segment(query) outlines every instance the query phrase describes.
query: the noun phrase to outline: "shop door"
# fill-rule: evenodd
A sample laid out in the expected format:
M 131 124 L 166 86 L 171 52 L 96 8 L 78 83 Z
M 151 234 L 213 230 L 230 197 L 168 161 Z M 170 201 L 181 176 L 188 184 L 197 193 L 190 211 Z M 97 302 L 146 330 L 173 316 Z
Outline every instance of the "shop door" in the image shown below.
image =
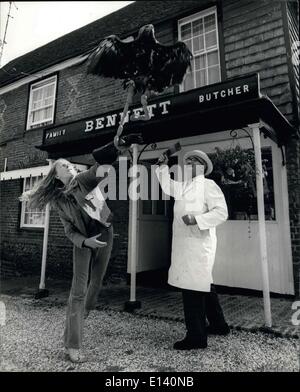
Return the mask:
M 148 177 L 148 192 L 149 196 L 148 200 L 139 200 L 138 209 L 138 255 L 137 272 L 141 272 L 157 270 L 166 270 L 170 267 L 171 253 L 172 227 L 174 200 L 163 200 L 162 190 L 156 177 L 153 170 L 151 175 L 151 167 L 157 160 L 152 160 L 142 161 L 147 169 Z M 151 192 L 155 186 L 156 188 L 155 194 L 159 195 L 159 200 L 151 200 Z

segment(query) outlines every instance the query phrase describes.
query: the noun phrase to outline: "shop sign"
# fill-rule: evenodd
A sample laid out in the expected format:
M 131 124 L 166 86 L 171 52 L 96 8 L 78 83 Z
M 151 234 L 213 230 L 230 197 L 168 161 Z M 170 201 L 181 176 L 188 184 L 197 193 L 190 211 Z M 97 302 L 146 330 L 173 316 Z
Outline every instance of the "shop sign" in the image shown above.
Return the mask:
M 259 98 L 260 94 L 259 89 L 259 79 L 258 74 L 242 77 L 188 91 L 177 95 L 167 96 L 151 99 L 148 106 L 150 117 L 149 121 L 169 119 L 170 117 L 182 114 L 188 115 L 191 113 L 212 110 L 217 107 L 235 104 L 253 99 Z M 100 133 L 108 133 L 115 132 L 120 122 L 123 109 L 109 112 L 70 123 L 57 127 L 48 127 L 44 130 L 43 143 L 44 146 L 65 142 L 85 139 Z M 132 116 L 136 117 L 140 114 L 144 114 L 141 106 L 136 105 L 131 107 L 126 116 L 125 122 L 132 122 Z

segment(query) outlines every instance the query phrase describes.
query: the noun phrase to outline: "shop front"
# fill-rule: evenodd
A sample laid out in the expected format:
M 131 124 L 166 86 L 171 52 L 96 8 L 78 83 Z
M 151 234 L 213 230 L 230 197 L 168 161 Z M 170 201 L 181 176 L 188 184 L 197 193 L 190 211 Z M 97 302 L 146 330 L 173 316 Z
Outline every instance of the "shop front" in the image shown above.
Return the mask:
M 225 195 L 229 211 L 229 220 L 217 229 L 218 237 L 218 245 L 214 273 L 214 280 L 217 285 L 257 290 L 262 290 L 263 280 L 261 265 L 261 234 L 257 201 L 258 194 L 255 185 L 255 162 L 253 148 L 254 133 L 258 134 L 261 151 L 263 174 L 263 195 L 265 215 L 266 251 L 268 262 L 268 272 L 271 292 L 294 295 L 293 259 L 292 261 L 289 214 L 287 173 L 285 163 L 285 144 L 295 131 L 270 100 L 260 94 L 258 74 L 254 74 L 178 94 L 160 96 L 149 100 L 150 121 L 129 121 L 130 114 L 139 112 L 140 108 L 136 104 L 130 109 L 124 129 L 124 134 L 141 133 L 145 144 L 138 146 L 139 154 L 139 163 L 143 163 L 149 170 L 162 151 L 179 140 L 182 148 L 170 162 L 182 165 L 182 157 L 187 150 L 200 149 L 208 153 L 215 164 L 214 180 L 219 184 Z M 160 200 L 138 200 L 137 220 L 129 213 L 129 234 L 135 227 L 136 233 L 136 272 L 167 270 L 170 263 L 172 226 L 172 214 L 173 200 L 166 200 L 162 194 Z M 56 127 L 49 127 L 44 130 L 43 143 L 39 148 L 47 151 L 50 158 L 66 157 L 75 163 L 92 164 L 91 154 L 92 150 L 111 141 L 116 132 L 122 110 L 102 114 Z M 133 251 L 131 247 L 128 253 L 128 272 L 131 273 L 130 259 Z M 153 184 L 150 180 L 149 187 L 149 195 Z M 129 211 L 133 208 L 131 199 Z

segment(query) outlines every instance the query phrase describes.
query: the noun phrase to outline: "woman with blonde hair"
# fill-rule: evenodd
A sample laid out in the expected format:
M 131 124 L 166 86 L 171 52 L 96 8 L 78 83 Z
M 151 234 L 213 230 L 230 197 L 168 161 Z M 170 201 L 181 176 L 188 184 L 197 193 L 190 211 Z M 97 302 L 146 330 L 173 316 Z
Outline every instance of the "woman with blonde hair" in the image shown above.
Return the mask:
M 53 164 L 48 174 L 33 190 L 25 192 L 20 198 L 21 201 L 27 201 L 32 208 L 43 208 L 49 203 L 57 210 L 63 225 L 66 236 L 73 242 L 73 276 L 71 289 L 68 301 L 64 339 L 64 345 L 66 349 L 66 353 L 72 362 L 81 362 L 85 360 L 80 351 L 82 344 L 84 318 L 88 316 L 89 311 L 95 307 L 97 299 L 107 267 L 112 249 L 113 239 L 112 214 L 106 203 L 98 186 L 104 177 L 98 177 L 100 165 L 96 163 L 88 170 L 78 173 L 75 167 L 68 161 L 64 159 L 58 159 Z

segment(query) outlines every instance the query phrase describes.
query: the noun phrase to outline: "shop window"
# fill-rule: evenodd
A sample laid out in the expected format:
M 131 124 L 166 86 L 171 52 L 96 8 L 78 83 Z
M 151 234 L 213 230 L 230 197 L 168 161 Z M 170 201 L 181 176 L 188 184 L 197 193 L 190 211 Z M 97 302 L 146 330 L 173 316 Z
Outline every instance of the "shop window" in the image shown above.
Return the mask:
M 53 123 L 54 119 L 55 98 L 56 94 L 57 75 L 52 77 L 44 80 L 37 83 L 32 84 L 30 88 L 29 105 L 28 111 L 27 130 L 30 129 L 51 124 Z
M 30 209 L 27 202 L 22 202 L 21 217 L 20 227 L 41 228 L 45 227 L 44 226 L 45 218 L 45 209 L 42 210 L 38 209 Z M 23 191 L 27 191 L 33 188 L 36 184 L 38 182 L 44 177 L 42 176 L 38 176 L 36 177 L 28 177 L 24 179 L 24 186 Z
M 218 36 L 217 11 L 215 7 L 180 20 L 179 20 L 178 24 L 179 40 L 183 41 L 190 49 L 194 57 L 192 63 L 192 70 L 188 70 L 181 89 L 185 91 L 196 88 L 215 83 L 220 82 L 221 78 L 220 59 Z
M 254 150 L 243 150 L 238 146 L 235 148 L 227 150 L 216 149 L 216 153 L 208 154 L 214 165 L 214 170 L 209 177 L 215 181 L 220 187 L 224 193 L 228 208 L 229 220 L 258 220 L 256 189 L 255 163 Z M 271 147 L 262 148 L 263 180 L 265 211 L 265 219 L 269 221 L 276 220 L 274 193 L 273 168 L 272 163 L 272 154 Z

